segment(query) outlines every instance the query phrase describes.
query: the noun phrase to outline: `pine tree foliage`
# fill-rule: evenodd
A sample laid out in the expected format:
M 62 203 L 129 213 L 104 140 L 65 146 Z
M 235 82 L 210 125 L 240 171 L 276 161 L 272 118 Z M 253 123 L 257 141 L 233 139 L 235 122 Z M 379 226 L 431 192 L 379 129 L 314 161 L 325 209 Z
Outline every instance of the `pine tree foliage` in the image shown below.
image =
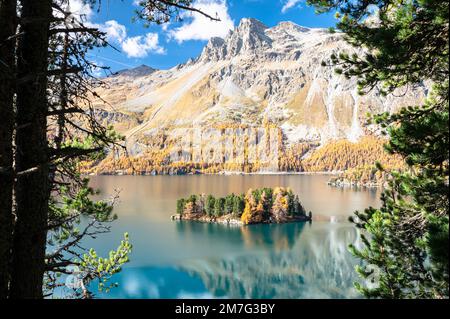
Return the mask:
M 205 216 L 218 218 L 222 217 L 240 219 L 244 225 L 265 222 L 282 222 L 298 220 L 307 220 L 305 210 L 300 202 L 299 197 L 295 195 L 290 188 L 277 187 L 273 188 L 264 188 L 254 189 L 250 188 L 245 194 L 230 194 L 224 197 L 215 197 L 211 195 L 192 195 L 187 198 L 180 198 L 177 202 L 177 213 L 181 218 L 185 218 Z M 205 205 L 198 205 L 202 200 Z
M 121 148 L 122 137 L 101 122 L 91 103 L 91 97 L 96 96 L 95 89 L 103 84 L 94 74 L 99 70 L 108 70 L 89 60 L 89 53 L 92 49 L 107 46 L 106 34 L 95 27 L 87 24 L 84 16 L 71 11 L 69 0 L 0 0 L 0 110 L 4 121 L 0 130 L 0 227 L 0 299 L 11 298 L 38 298 L 54 296 L 55 290 L 65 285 L 61 278 L 65 275 L 73 275 L 67 267 L 77 267 L 82 285 L 76 286 L 68 297 L 85 298 L 93 297 L 89 284 L 97 281 L 100 289 L 108 290 L 115 285 L 107 284 L 111 277 L 120 270 L 132 249 L 127 233 L 116 250 L 111 251 L 108 257 L 99 257 L 94 250 L 87 250 L 82 246 L 83 239 L 90 237 L 94 238 L 110 229 L 109 223 L 116 218 L 112 209 L 115 199 L 95 201 L 92 197 L 98 193 L 88 186 L 88 180 L 80 173 L 80 163 L 88 161 L 99 161 L 116 148 Z M 166 1 L 140 1 L 145 10 L 137 17 L 152 22 L 159 22 L 152 18 L 161 14 L 167 19 L 179 15 L 180 10 L 200 11 L 190 6 L 192 1 L 184 0 Z M 83 0 L 84 4 L 100 7 L 101 0 Z
M 353 222 L 368 231 L 363 237 L 365 248 L 350 247 L 351 251 L 365 263 L 356 270 L 368 282 L 355 285 L 366 297 L 391 298 L 449 298 L 448 260 L 449 242 L 449 154 L 448 150 L 449 136 L 449 97 L 448 93 L 449 57 L 449 2 L 437 0 L 399 0 L 379 1 L 309 0 L 320 12 L 335 10 L 339 21 L 337 26 L 344 34 L 348 42 L 366 51 L 360 55 L 349 55 L 344 52 L 331 56 L 330 61 L 324 61 L 323 65 L 337 65 L 337 72 L 347 77 L 357 76 L 360 95 L 374 88 L 384 95 L 398 93 L 418 85 L 425 85 L 430 89 L 426 101 L 421 105 L 411 105 L 394 114 L 377 114 L 371 119 L 386 129 L 389 139 L 386 148 L 387 152 L 402 156 L 409 169 L 403 172 L 392 172 L 387 190 L 383 192 L 381 209 L 370 208 L 362 212 L 357 212 Z

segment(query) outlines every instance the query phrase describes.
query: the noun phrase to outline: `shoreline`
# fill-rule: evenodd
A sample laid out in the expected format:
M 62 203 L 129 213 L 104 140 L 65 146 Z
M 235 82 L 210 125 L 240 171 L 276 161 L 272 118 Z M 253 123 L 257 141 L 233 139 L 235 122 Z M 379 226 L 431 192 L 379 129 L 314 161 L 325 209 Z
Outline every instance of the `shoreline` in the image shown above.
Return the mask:
M 285 171 L 277 172 L 271 171 L 273 172 L 252 172 L 248 173 L 244 172 L 226 172 L 212 173 L 202 174 L 205 175 L 338 175 L 343 172 L 341 171 L 330 171 L 308 172 L 293 172 Z
M 259 172 L 244 172 L 222 171 L 224 172 L 212 173 L 199 173 L 177 174 L 150 174 L 152 173 L 144 174 L 125 174 L 120 172 L 112 174 L 106 174 L 102 173 L 98 174 L 91 173 L 89 174 L 85 174 L 85 176 L 180 176 L 203 175 L 214 175 L 227 176 L 250 175 L 338 175 L 344 172 L 342 171 L 328 171 L 306 172 L 295 172 L 283 171 L 275 172 L 277 171 Z
M 213 216 L 209 216 L 202 214 L 191 214 L 187 215 L 175 214 L 170 216 L 171 221 L 187 221 L 207 223 L 215 224 L 219 224 L 231 226 L 243 226 L 263 224 L 281 224 L 297 222 L 312 222 L 312 215 L 292 216 L 287 217 L 281 221 L 276 221 L 271 218 L 260 222 L 254 222 L 246 224 L 240 219 L 230 214 L 218 217 Z
M 330 176 L 331 179 L 326 182 L 328 186 L 336 188 L 355 188 L 378 189 L 382 189 L 386 187 L 385 183 L 366 182 L 352 181 L 348 181 L 332 180 L 332 176 L 338 176 L 344 171 L 332 171 L 304 172 L 288 172 L 284 171 L 282 172 L 229 172 L 207 173 L 199 173 L 177 174 L 125 174 L 121 173 L 111 174 L 84 174 L 83 176 L 87 177 L 110 176 L 171 176 L 198 176 L 202 175 L 211 176 L 215 175 L 220 176 L 288 176 L 286 175 L 311 176 L 317 175 L 324 176 Z

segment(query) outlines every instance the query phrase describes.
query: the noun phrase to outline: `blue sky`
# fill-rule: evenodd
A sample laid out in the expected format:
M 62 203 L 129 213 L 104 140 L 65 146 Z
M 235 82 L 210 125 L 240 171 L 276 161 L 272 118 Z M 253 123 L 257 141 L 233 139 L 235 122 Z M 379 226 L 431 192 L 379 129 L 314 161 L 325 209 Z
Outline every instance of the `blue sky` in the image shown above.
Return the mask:
M 83 16 L 87 22 L 100 28 L 108 33 L 109 42 L 117 48 L 119 52 L 109 48 L 104 48 L 96 50 L 91 53 L 91 58 L 100 64 L 110 66 L 113 71 L 145 64 L 158 69 L 168 69 L 191 58 L 199 55 L 203 47 L 211 36 L 224 36 L 230 28 L 238 25 L 241 18 L 248 17 L 256 18 L 270 27 L 276 25 L 282 21 L 291 21 L 306 27 L 326 27 L 334 26 L 336 21 L 332 14 L 315 15 L 313 8 L 307 6 L 304 0 L 194 0 L 193 6 L 201 9 L 209 14 L 218 16 L 222 22 L 213 22 L 197 14 L 185 13 L 182 22 L 173 23 L 163 26 L 152 25 L 146 28 L 142 22 L 131 22 L 135 11 L 138 7 L 132 3 L 136 0 L 103 0 L 100 11 L 83 4 L 83 0 L 71 0 L 71 10 Z

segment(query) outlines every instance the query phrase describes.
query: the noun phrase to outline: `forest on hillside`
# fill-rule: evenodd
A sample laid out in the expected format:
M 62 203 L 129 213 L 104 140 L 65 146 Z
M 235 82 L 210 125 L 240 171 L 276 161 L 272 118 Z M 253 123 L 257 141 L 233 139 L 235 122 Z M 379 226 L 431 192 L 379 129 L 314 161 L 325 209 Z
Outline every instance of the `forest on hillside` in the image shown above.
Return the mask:
M 114 175 L 118 174 L 135 175 L 156 175 L 165 174 L 176 175 L 206 173 L 204 174 L 227 172 L 244 173 L 267 172 L 339 172 L 363 167 L 369 170 L 378 162 L 390 170 L 395 169 L 401 169 L 404 165 L 400 157 L 395 155 L 391 155 L 386 152 L 383 146 L 387 141 L 383 138 L 369 136 L 361 138 L 358 142 L 351 142 L 347 140 L 330 141 L 323 145 L 307 142 L 296 143 L 292 145 L 279 144 L 278 155 L 275 161 L 267 162 L 259 161 L 258 158 L 251 162 L 247 160 L 248 148 L 244 149 L 241 161 L 226 160 L 209 162 L 178 161 L 172 162 L 170 158 L 172 150 L 170 145 L 163 144 L 159 147 L 155 147 L 139 156 L 130 156 L 122 155 L 118 156 L 111 155 L 99 161 L 93 161 L 80 163 L 80 170 L 87 174 L 101 174 Z M 225 157 L 219 155 L 220 160 Z M 218 152 L 222 150 L 217 148 Z
M 355 143 L 342 140 L 322 144 L 285 144 L 282 132 L 277 135 L 278 148 L 264 153 L 270 159 L 268 168 L 250 147 L 254 142 L 243 140 L 242 162 L 229 164 L 220 160 L 221 151 L 206 149 L 206 154 L 219 162 L 186 161 L 170 162 L 169 145 L 165 140 L 147 141 L 158 148 L 137 157 L 124 156 L 127 150 L 123 136 L 100 121 L 91 97 L 105 83 L 98 75 L 98 70 L 110 73 L 109 68 L 92 59 L 92 52 L 110 47 L 107 31 L 95 23 L 86 23 L 85 15 L 74 12 L 70 6 L 71 0 L 0 0 L 0 191 L 0 300 L 59 298 L 58 289 L 68 287 L 65 298 L 88 299 L 96 297 L 93 291 L 106 293 L 118 286 L 113 277 L 126 269 L 122 267 L 129 262 L 133 247 L 128 233 L 121 234 L 116 243 L 108 242 L 109 253 L 102 255 L 85 243 L 95 243 L 99 236 L 111 231 L 111 225 L 118 217 L 114 211 L 119 195 L 98 199 L 99 192 L 91 187 L 87 174 L 169 174 L 214 173 L 225 171 L 251 172 L 269 170 L 309 172 L 347 170 L 348 178 L 380 178 L 387 181 L 379 199 L 380 205 L 351 213 L 352 226 L 359 230 L 361 244 L 349 244 L 348 250 L 358 261 L 354 271 L 362 280 L 354 282 L 356 290 L 366 298 L 391 299 L 449 299 L 449 1 L 433 0 L 307 0 L 306 5 L 314 7 L 317 14 L 332 14 L 336 19 L 335 25 L 325 32 L 343 34 L 348 45 L 361 49 L 349 54 L 345 50 L 334 53 L 322 61 L 315 60 L 314 68 L 330 68 L 343 77 L 356 79 L 356 94 L 363 96 L 373 92 L 378 96 L 392 96 L 428 82 L 426 99 L 412 101 L 394 112 L 368 113 L 368 121 L 382 128 L 385 137 L 366 137 Z M 268 213 L 276 219 L 305 215 L 299 201 L 288 189 L 257 190 L 233 197 L 233 211 L 238 214 L 244 204 L 241 220 L 244 224 L 262 221 Z M 134 19 L 146 26 L 178 23 L 190 13 L 195 13 L 212 22 L 221 20 L 217 15 L 211 15 L 198 8 L 195 0 L 139 0 L 128 3 Z M 214 198 L 214 214 L 229 213 L 231 198 Z M 196 211 L 197 196 L 179 203 L 180 214 Z M 98 18 L 103 0 L 80 0 Z M 147 35 L 144 44 L 150 46 L 156 38 Z M 65 284 L 66 275 L 74 279 L 77 285 Z M 253 41 L 263 43 L 266 37 L 260 33 Z M 45 310 L 48 317 L 54 314 L 51 307 Z M 248 1 L 248 6 L 254 6 L 258 1 Z M 21 308 L 13 304 L 15 314 Z

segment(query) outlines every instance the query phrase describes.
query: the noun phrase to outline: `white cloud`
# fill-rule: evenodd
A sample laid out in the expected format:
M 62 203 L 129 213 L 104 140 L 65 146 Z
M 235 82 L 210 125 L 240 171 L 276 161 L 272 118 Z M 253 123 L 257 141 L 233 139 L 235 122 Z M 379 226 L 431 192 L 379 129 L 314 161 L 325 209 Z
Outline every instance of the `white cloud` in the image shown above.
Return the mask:
M 70 0 L 68 4 L 68 8 L 71 13 L 76 16 L 81 17 L 81 19 L 85 21 L 89 21 L 92 17 L 93 13 L 93 11 L 90 5 L 86 3 L 82 0 Z
M 123 25 L 114 20 L 109 20 L 104 23 L 104 24 L 99 26 L 99 30 L 106 32 L 109 40 L 112 41 L 122 42 L 126 39 L 127 35 L 126 27 Z
M 226 0 L 195 0 L 192 6 L 214 17 L 218 17 L 221 21 L 213 21 L 206 17 L 198 13 L 185 12 L 181 13 L 181 18 L 188 20 L 188 22 L 177 28 L 170 31 L 169 36 L 179 42 L 191 40 L 208 40 L 212 37 L 224 37 L 227 35 L 228 31 L 234 28 L 234 22 L 229 15 Z
M 96 28 L 101 31 L 106 33 L 106 35 L 108 42 L 113 43 L 120 44 L 120 45 L 126 40 L 127 36 L 127 30 L 125 26 L 119 23 L 115 20 L 109 20 L 102 24 L 87 22 L 84 24 L 88 27 L 92 28 Z
M 112 43 L 119 44 L 122 49 L 127 55 L 128 57 L 139 58 L 144 58 L 150 53 L 163 54 L 166 52 L 164 48 L 159 45 L 159 37 L 157 33 L 148 33 L 145 35 L 141 35 L 132 37 L 128 37 L 126 27 L 114 20 L 109 20 L 103 24 L 94 26 L 107 33 L 108 40 Z
M 77 25 L 77 23 L 73 23 L 73 18 L 78 21 L 85 22 L 89 23 L 93 15 L 93 11 L 90 5 L 83 2 L 83 0 L 69 0 L 60 6 L 64 11 L 70 12 L 70 16 L 66 17 L 66 22 L 69 26 L 74 24 Z M 65 14 L 58 9 L 53 8 L 53 12 L 54 16 L 60 18 L 64 18 Z
M 303 0 L 287 0 L 283 6 L 281 12 L 282 10 L 282 13 L 288 12 L 287 11 L 295 6 L 301 2 Z
M 85 4 L 83 0 L 69 0 L 68 10 L 78 19 L 82 20 L 86 26 L 90 27 L 97 28 L 101 31 L 106 32 L 106 35 L 109 42 L 118 44 L 127 55 L 129 57 L 140 58 L 144 58 L 150 53 L 163 54 L 166 52 L 164 48 L 159 45 L 159 38 L 157 33 L 146 33 L 148 34 L 132 37 L 128 37 L 126 27 L 115 20 L 110 20 L 100 24 L 92 22 L 92 20 L 94 13 L 89 4 Z
M 159 46 L 159 38 L 157 33 L 148 33 L 144 36 L 140 36 L 130 37 L 126 39 L 122 42 L 122 48 L 129 58 L 130 57 L 141 58 L 146 56 L 150 53 L 165 54 L 165 49 Z
M 377 27 L 380 25 L 381 21 L 380 16 L 380 12 L 378 7 L 373 5 L 369 5 L 368 9 L 369 11 L 369 16 L 364 20 L 364 24 L 368 26 L 369 27 Z
M 97 77 L 101 77 L 99 76 L 105 75 L 105 70 L 101 68 L 104 66 L 104 63 L 95 60 L 91 60 L 91 62 L 95 65 L 92 70 L 93 75 Z
M 162 23 L 161 28 L 163 31 L 167 31 L 170 26 L 170 22 L 167 22 L 163 24 Z
M 76 19 L 81 20 L 86 26 L 99 29 L 99 30 L 107 33 L 108 40 L 111 41 L 122 42 L 126 37 L 126 27 L 120 24 L 114 20 L 109 20 L 102 24 L 94 23 L 93 24 L 92 19 L 94 14 L 93 10 L 89 4 L 87 4 L 82 0 L 69 0 L 66 10 L 70 12 L 72 16 L 76 16 Z M 70 22 L 70 16 L 68 20 Z

